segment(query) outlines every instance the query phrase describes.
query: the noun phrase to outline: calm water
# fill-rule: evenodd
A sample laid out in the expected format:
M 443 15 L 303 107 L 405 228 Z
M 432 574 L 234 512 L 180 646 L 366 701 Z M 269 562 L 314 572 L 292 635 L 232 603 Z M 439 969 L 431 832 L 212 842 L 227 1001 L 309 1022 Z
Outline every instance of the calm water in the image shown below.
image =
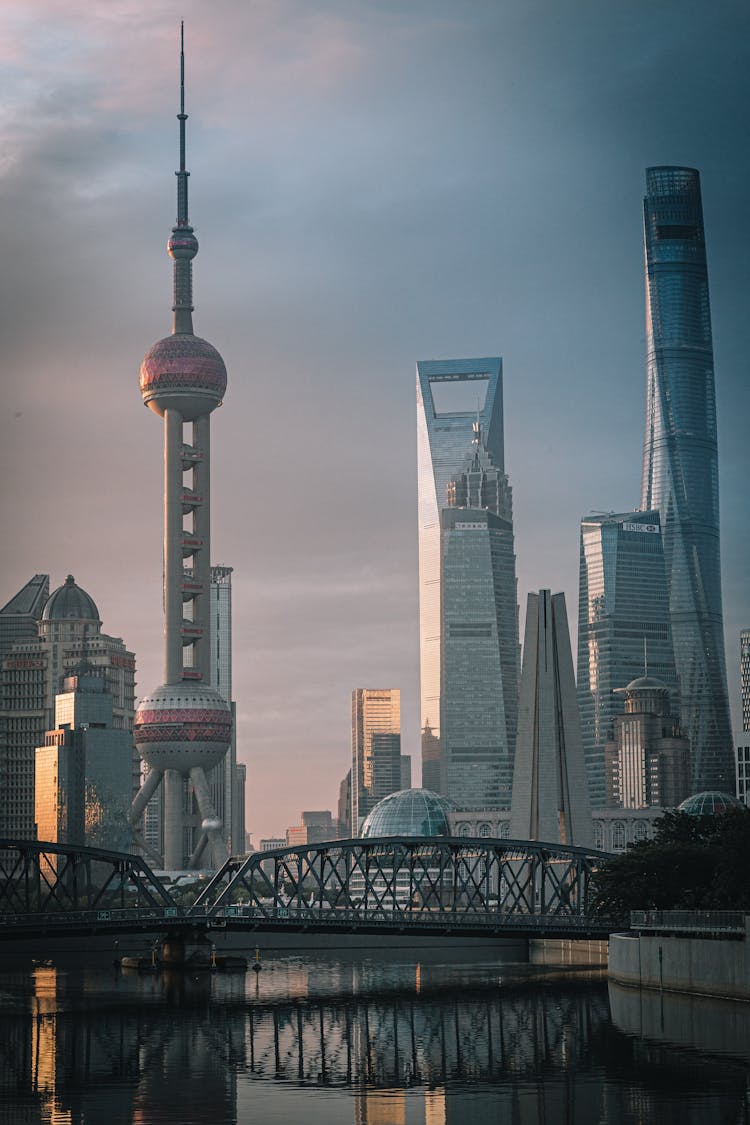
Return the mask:
M 43 1122 L 55 1125 L 246 1125 L 339 1125 L 645 1125 L 698 1125 L 749 1122 L 748 1061 L 750 1006 L 609 989 L 602 975 L 483 960 L 453 950 L 450 961 L 409 959 L 403 952 L 386 957 L 267 954 L 260 976 L 144 976 L 114 970 L 107 956 L 85 966 L 69 958 L 57 965 L 7 964 L 0 976 L 0 1122 L 15 1125 Z

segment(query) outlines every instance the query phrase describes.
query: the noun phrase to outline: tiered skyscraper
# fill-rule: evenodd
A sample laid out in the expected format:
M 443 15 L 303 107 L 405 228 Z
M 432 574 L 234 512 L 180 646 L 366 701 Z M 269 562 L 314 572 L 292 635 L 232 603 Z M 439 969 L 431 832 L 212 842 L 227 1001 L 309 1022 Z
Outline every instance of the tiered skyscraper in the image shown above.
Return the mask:
M 221 404 L 228 380 L 225 365 L 215 347 L 193 334 L 192 263 L 199 246 L 188 217 L 188 174 L 185 165 L 184 56 L 181 50 L 180 167 L 177 176 L 177 220 L 167 244 L 174 266 L 173 334 L 157 342 L 145 356 L 140 369 L 140 387 L 144 404 L 164 419 L 164 550 L 165 682 L 139 703 L 135 721 L 135 743 L 150 770 L 130 812 L 135 824 L 159 783 L 164 779 L 164 861 L 166 869 L 181 869 L 190 850 L 190 831 L 183 826 L 183 775 L 190 776 L 215 865 L 226 857 L 226 847 L 205 772 L 222 761 L 231 742 L 232 718 L 229 702 L 211 685 L 210 582 L 210 413 Z
M 727 688 L 723 631 L 719 539 L 718 462 L 712 338 L 704 230 L 699 175 L 693 168 L 655 167 L 647 170 L 647 191 L 644 202 L 647 340 L 647 394 L 641 508 L 660 511 L 676 668 L 679 680 L 682 725 L 692 748 L 692 790 L 717 789 L 731 792 L 734 785 L 734 768 Z
M 509 805 L 516 729 L 519 652 L 517 604 L 510 487 L 504 472 L 502 364 L 498 357 L 422 362 L 417 364 L 417 388 L 422 784 L 472 807 L 484 788 L 483 804 Z

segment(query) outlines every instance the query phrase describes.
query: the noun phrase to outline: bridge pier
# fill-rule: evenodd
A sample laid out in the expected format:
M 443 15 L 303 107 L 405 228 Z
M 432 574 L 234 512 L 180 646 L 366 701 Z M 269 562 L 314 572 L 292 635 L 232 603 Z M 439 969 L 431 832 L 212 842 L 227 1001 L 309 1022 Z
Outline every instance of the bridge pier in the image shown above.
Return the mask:
M 170 931 L 164 936 L 161 943 L 161 954 L 159 959 L 165 967 L 211 967 L 215 962 L 215 947 L 206 934 L 197 929 L 184 932 Z

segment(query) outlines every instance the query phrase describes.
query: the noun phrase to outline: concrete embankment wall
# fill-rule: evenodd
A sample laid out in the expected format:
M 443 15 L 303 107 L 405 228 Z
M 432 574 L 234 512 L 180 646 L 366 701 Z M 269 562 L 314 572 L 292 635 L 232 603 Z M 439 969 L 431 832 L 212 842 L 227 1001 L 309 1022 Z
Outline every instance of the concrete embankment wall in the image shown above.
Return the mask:
M 735 939 L 727 938 L 681 937 L 623 933 L 611 935 L 609 946 L 609 977 L 620 984 L 744 1000 L 750 1000 L 750 919 L 746 919 L 745 935 Z
M 529 963 L 538 965 L 561 966 L 581 966 L 606 967 L 608 962 L 608 940 L 576 939 L 529 939 Z

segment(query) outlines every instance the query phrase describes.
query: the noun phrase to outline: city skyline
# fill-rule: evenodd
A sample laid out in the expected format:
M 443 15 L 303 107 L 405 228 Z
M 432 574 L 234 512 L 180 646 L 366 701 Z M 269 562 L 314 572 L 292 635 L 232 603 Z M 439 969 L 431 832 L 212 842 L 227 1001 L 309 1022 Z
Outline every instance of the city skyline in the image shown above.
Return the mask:
M 416 514 L 413 367 L 420 355 L 503 355 L 507 459 L 512 474 L 520 604 L 545 582 L 565 591 L 575 621 L 579 520 L 594 508 L 628 511 L 638 494 L 645 384 L 640 206 L 644 168 L 665 163 L 692 165 L 702 172 L 717 375 L 725 629 L 734 724 L 739 727 L 737 638 L 750 619 L 744 563 L 749 547 L 741 484 L 748 465 L 743 425 L 750 403 L 743 376 L 748 255 L 737 233 L 749 157 L 738 146 L 745 75 L 740 54 L 750 17 L 700 4 L 680 26 L 652 5 L 615 3 L 593 17 L 582 5 L 564 15 L 550 1 L 508 13 L 487 2 L 468 12 L 444 3 L 358 12 L 324 3 L 313 18 L 295 2 L 243 12 L 220 2 L 210 14 L 195 5 L 116 15 L 108 6 L 71 4 L 65 14 L 42 3 L 8 22 L 1 48 L 12 92 L 2 128 L 7 156 L 0 172 L 6 260 L 13 262 L 3 306 L 5 367 L 15 379 L 2 416 L 3 524 L 14 529 L 1 550 L 5 602 L 36 572 L 73 573 L 107 610 L 107 628 L 136 652 L 139 696 L 161 679 L 160 503 L 153 498 L 153 433 L 132 395 L 141 346 L 159 334 L 166 276 L 161 240 L 173 217 L 163 171 L 171 167 L 172 53 L 180 14 L 196 57 L 191 83 L 194 196 L 203 244 L 199 294 L 202 332 L 220 342 L 233 376 L 231 408 L 221 412 L 222 440 L 214 450 L 214 558 L 233 564 L 238 759 L 248 764 L 249 826 L 257 840 L 290 822 L 299 807 L 331 808 L 348 759 L 350 690 L 358 683 L 393 683 L 403 689 L 403 751 L 418 757 Z M 326 504 L 315 503 L 320 487 L 299 488 L 299 464 L 324 482 Z M 228 50 L 240 38 L 248 52 Z

